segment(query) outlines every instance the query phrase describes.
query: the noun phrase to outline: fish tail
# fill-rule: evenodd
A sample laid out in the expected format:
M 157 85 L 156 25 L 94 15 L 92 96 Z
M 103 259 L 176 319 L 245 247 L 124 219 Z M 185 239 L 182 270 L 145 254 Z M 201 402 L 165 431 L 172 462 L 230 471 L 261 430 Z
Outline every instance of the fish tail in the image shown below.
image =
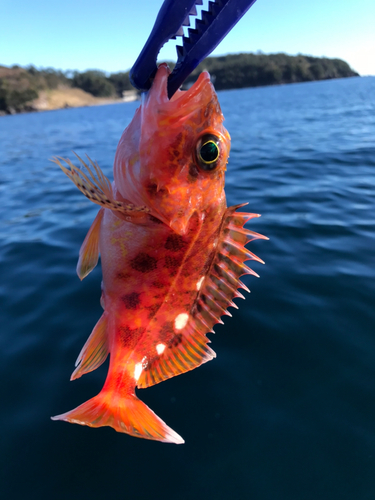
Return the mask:
M 74 409 L 66 413 L 52 417 L 52 420 L 61 420 L 82 425 L 86 425 L 92 427 L 111 426 L 118 432 L 126 433 L 133 436 L 153 440 L 169 443 L 181 444 L 185 442 L 178 434 L 169 427 L 146 405 L 133 394 L 128 394 L 124 397 L 109 397 L 108 391 L 103 391 L 95 397 L 91 399 Z

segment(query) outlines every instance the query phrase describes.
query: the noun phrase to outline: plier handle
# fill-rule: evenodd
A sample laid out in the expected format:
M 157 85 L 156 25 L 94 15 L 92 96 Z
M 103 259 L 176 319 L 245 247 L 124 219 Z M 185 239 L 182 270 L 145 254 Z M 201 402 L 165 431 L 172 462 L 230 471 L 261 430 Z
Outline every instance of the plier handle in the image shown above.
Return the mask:
M 201 19 L 196 19 L 194 29 L 188 28 L 188 36 L 184 36 L 183 26 L 189 26 L 190 22 L 189 17 L 197 14 L 196 6 L 202 5 L 203 0 L 164 0 L 151 33 L 145 45 L 130 72 L 130 80 L 133 86 L 142 91 L 146 91 L 150 88 L 157 69 L 157 57 L 160 50 L 167 41 L 178 36 L 182 36 L 182 46 L 177 45 L 177 63 L 168 80 L 168 94 L 170 98 L 202 60 L 210 54 L 238 21 L 257 0 L 210 0 L 208 11 L 202 10 Z

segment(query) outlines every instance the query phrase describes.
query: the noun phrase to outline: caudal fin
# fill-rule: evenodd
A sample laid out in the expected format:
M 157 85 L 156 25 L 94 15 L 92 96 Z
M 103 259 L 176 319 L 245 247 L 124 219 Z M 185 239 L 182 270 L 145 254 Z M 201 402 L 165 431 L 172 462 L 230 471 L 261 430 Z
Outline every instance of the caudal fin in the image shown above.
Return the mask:
M 146 405 L 133 394 L 129 394 L 124 398 L 116 397 L 116 399 L 109 397 L 108 393 L 102 392 L 100 394 L 74 409 L 66 413 L 52 417 L 52 420 L 63 420 L 71 423 L 75 423 L 92 427 L 111 426 L 118 432 L 126 433 L 133 436 L 153 440 L 169 443 L 181 444 L 185 442 L 178 434 L 169 427 Z

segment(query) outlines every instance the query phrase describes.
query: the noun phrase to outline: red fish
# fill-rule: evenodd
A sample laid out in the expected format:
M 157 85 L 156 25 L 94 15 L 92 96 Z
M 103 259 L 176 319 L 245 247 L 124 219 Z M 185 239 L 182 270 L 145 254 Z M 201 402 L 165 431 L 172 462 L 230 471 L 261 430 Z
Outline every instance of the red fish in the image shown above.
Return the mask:
M 228 306 L 237 307 L 232 298 L 243 297 L 237 289 L 246 287 L 238 278 L 244 274 L 256 274 L 243 263 L 247 260 L 261 260 L 244 247 L 252 239 L 266 238 L 243 227 L 248 220 L 259 215 L 235 211 L 240 205 L 227 208 L 224 189 L 224 180 L 230 145 L 230 137 L 223 125 L 223 116 L 208 73 L 204 71 L 188 91 L 178 91 L 170 100 L 167 95 L 168 66 L 162 63 L 158 69 L 153 84 L 119 141 L 114 164 L 114 181 L 112 185 L 96 164 L 90 160 L 91 167 L 79 158 L 88 174 L 62 158 L 54 160 L 86 196 L 101 207 L 81 247 L 77 272 L 82 280 L 96 265 L 100 251 L 103 279 L 101 303 L 104 311 L 78 357 L 72 380 L 99 367 L 110 352 L 110 365 L 104 386 L 98 395 L 73 410 L 52 418 L 94 427 L 111 426 L 117 431 L 148 439 L 183 444 L 183 439 L 169 427 L 136 396 L 135 388 L 144 388 L 193 369 L 216 356 L 206 336 L 223 315 L 229 315 Z M 63 167 L 59 160 L 64 160 L 70 168 Z

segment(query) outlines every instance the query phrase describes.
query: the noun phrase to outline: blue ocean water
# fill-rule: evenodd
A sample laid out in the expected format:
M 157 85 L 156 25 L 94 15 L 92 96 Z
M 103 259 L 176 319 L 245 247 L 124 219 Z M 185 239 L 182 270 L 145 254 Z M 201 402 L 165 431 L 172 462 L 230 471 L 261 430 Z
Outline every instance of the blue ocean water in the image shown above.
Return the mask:
M 81 283 L 75 273 L 78 251 L 97 210 L 48 159 L 55 155 L 89 154 L 110 178 L 116 144 L 139 103 L 132 103 L 0 117 L 0 311 L 1 493 L 5 499 L 165 499 L 344 500 L 373 500 L 375 494 L 375 77 L 368 77 L 219 92 L 219 98 L 232 140 L 226 187 L 228 205 L 249 201 L 248 211 L 263 214 L 248 226 L 271 239 L 251 243 L 249 248 L 267 262 L 252 266 L 262 277 L 244 279 L 253 292 L 210 338 L 218 358 L 198 369 L 138 393 L 141 399 L 186 440 L 186 445 L 174 446 L 132 438 L 107 428 L 94 429 L 52 421 L 48 417 L 71 409 L 98 393 L 105 378 L 107 365 L 70 384 L 69 379 L 76 357 L 100 314 L 100 267 Z

